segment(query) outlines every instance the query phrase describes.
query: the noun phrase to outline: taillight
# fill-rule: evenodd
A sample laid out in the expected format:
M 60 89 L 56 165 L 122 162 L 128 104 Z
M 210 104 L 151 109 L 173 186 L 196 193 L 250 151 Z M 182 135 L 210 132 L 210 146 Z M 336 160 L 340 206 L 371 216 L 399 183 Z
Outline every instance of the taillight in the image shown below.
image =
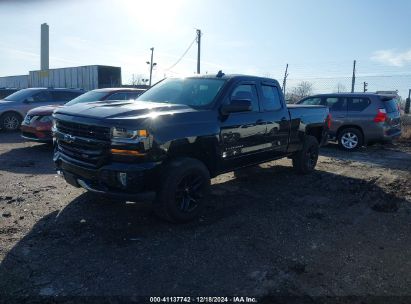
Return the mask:
M 325 121 L 325 123 L 328 129 L 332 128 L 331 127 L 331 125 L 332 117 L 330 113 L 329 113 L 326 118 Z
M 374 122 L 378 123 L 381 122 L 385 122 L 387 118 L 387 114 L 385 109 L 380 109 L 382 108 L 378 109 L 377 115 L 375 116 L 374 121 Z

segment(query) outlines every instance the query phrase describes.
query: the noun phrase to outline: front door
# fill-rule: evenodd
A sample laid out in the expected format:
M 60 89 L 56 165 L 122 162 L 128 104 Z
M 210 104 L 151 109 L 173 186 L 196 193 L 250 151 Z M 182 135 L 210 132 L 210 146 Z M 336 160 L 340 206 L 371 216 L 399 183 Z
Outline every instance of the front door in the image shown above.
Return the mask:
M 266 126 L 259 108 L 259 101 L 256 84 L 252 82 L 238 83 L 232 90 L 225 102 L 229 102 L 232 100 L 246 99 L 252 101 L 252 111 L 236 113 L 232 113 L 222 119 L 220 131 L 220 135 L 221 145 L 220 150 L 222 162 L 222 167 L 224 170 L 231 169 L 242 166 L 243 163 L 252 161 L 253 157 L 258 160 L 258 154 L 265 149 L 264 142 L 264 137 L 266 130 Z

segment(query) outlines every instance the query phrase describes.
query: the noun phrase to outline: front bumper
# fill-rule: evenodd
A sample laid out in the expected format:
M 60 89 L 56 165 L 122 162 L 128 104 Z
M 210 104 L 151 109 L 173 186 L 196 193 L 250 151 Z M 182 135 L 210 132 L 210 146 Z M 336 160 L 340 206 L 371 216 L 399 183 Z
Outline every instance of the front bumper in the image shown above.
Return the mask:
M 159 163 L 150 162 L 138 164 L 118 163 L 113 163 L 98 168 L 92 168 L 76 164 L 76 161 L 58 152 L 55 152 L 54 159 L 57 171 L 63 176 L 68 183 L 76 187 L 81 187 L 91 192 L 117 199 L 135 201 L 152 201 L 156 198 L 154 183 L 159 181 L 155 179 L 159 170 Z
M 38 142 L 47 143 L 51 143 L 53 140 L 51 129 L 51 125 L 49 126 L 33 126 L 27 125 L 23 123 L 21 126 L 21 133 L 22 137 L 28 140 Z

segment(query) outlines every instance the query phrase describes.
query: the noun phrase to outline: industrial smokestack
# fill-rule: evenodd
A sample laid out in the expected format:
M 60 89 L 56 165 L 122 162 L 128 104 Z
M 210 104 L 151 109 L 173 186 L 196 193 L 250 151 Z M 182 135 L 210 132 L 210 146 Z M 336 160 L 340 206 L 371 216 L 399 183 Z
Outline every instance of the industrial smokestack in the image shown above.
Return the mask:
M 48 70 L 49 68 L 49 27 L 47 23 L 43 23 L 42 25 L 41 23 L 41 56 L 40 69 L 43 70 Z

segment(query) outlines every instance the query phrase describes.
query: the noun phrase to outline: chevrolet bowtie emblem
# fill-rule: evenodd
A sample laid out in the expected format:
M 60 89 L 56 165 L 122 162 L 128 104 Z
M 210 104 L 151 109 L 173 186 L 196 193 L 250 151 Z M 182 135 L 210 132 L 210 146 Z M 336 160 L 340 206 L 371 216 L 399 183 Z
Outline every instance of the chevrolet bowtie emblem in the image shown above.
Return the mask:
M 68 143 L 73 143 L 75 141 L 76 137 L 69 134 L 65 134 L 64 137 L 64 141 Z

